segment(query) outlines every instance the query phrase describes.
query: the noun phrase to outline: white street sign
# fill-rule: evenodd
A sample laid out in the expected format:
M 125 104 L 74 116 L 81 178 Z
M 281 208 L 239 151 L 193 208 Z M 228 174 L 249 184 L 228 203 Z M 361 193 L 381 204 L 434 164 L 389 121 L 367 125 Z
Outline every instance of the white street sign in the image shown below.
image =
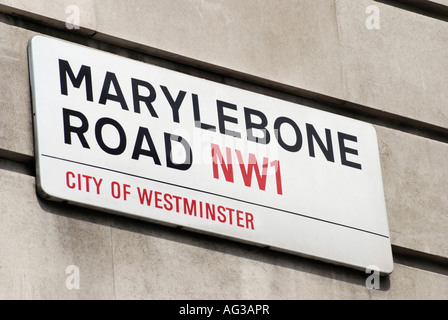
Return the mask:
M 29 50 L 30 72 L 33 101 L 38 192 L 44 197 L 141 219 L 210 234 L 360 269 L 375 265 L 383 274 L 392 273 L 393 265 L 376 134 L 372 125 L 260 94 L 240 89 L 96 50 L 45 37 L 37 36 L 31 40 Z

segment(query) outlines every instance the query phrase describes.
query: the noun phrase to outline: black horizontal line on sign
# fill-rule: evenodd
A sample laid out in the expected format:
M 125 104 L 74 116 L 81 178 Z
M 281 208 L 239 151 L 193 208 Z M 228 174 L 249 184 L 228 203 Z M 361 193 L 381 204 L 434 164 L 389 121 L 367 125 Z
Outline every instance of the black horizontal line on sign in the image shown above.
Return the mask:
M 385 238 L 389 238 L 388 236 L 370 231 L 342 224 L 327 220 L 309 216 L 290 211 L 269 206 L 252 202 L 231 197 L 211 192 L 180 185 L 155 179 L 128 173 L 112 169 L 81 162 L 63 158 L 49 155 L 45 154 L 41 154 L 41 156 L 66 162 L 68 162 L 86 166 L 120 174 L 142 179 L 159 183 L 189 190 L 203 193 L 231 200 L 237 201 L 256 206 L 261 207 L 272 210 L 280 211 L 289 214 L 291 214 L 306 218 L 347 228 L 374 235 Z

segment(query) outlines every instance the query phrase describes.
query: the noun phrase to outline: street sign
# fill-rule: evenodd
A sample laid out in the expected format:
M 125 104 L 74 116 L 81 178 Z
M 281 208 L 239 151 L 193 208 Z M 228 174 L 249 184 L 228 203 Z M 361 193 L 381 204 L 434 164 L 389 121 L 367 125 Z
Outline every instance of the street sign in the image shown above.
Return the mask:
M 377 266 L 381 273 L 392 273 L 393 265 L 376 133 L 373 125 L 326 112 L 104 52 L 47 37 L 37 36 L 31 40 L 29 48 L 30 73 L 34 113 L 35 147 L 38 192 L 43 197 L 167 225 L 174 226 L 365 270 L 369 266 Z

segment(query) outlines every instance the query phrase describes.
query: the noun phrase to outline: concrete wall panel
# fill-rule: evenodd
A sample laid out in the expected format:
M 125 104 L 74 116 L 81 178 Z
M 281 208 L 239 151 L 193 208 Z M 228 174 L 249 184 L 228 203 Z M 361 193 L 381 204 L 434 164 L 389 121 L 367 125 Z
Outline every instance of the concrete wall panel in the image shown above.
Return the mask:
M 44 201 L 37 196 L 33 177 L 4 170 L 0 170 L 0 246 L 0 299 L 78 299 L 99 298 L 108 299 L 113 298 L 113 270 L 110 240 L 109 216 Z M 66 286 L 66 280 L 73 272 L 66 273 L 67 267 L 75 264 L 80 270 L 80 290 L 68 290 Z
M 431 140 L 382 127 L 377 127 L 387 210 L 392 244 L 448 258 L 448 214 L 448 169 L 446 162 L 448 155 L 448 145 L 440 142 Z
M 448 25 L 445 21 L 435 19 L 376 1 L 366 0 L 359 1 L 337 0 L 336 4 L 341 48 L 341 55 L 344 72 L 345 100 L 353 102 L 380 110 L 447 128 L 448 124 L 448 110 L 447 106 L 448 94 L 447 86 L 448 82 Z M 379 29 L 368 29 L 365 24 L 368 17 L 374 15 L 376 11 L 365 12 L 368 5 L 375 5 L 378 9 Z
M 94 0 L 61 0 L 55 1 L 35 0 L 31 1 L 27 0 L 0 0 L 0 11 L 9 14 L 27 17 L 58 28 L 67 28 L 76 32 L 88 35 L 93 35 L 96 25 L 96 18 Z
M 5 24 L 0 22 L 0 68 L 1 72 L 0 83 L 1 90 L 0 107 L 0 155 L 6 152 L 15 154 L 11 157 L 25 158 L 24 157 L 33 157 L 32 115 L 30 89 L 28 71 L 28 62 L 27 49 L 28 41 L 35 33 Z M 14 42 L 9 40 L 14 38 Z
M 171 2 L 161 1 L 133 0 L 125 2 L 117 0 L 96 1 L 97 23 L 98 34 L 94 38 L 106 40 L 111 36 L 116 43 L 129 45 L 129 42 L 170 53 L 196 61 L 225 68 L 317 92 L 325 91 L 328 95 L 343 96 L 342 77 L 334 4 L 332 0 L 314 1 L 310 0 L 294 1 L 296 0 L 266 1 L 261 6 L 258 1 L 218 0 L 196 1 L 187 0 Z

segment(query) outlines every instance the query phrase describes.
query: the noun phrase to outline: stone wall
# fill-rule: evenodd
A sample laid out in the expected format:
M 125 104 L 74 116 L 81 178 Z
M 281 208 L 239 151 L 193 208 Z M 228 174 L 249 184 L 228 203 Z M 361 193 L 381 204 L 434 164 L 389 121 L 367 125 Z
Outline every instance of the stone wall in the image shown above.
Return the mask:
M 137 0 L 72 0 L 54 1 L 0 0 L 0 219 L 0 299 L 444 299 L 448 297 L 448 36 L 447 1 L 295 0 L 266 1 L 206 0 L 159 1 Z M 379 290 L 366 288 L 367 274 L 347 268 L 212 237 L 44 200 L 36 194 L 32 119 L 27 50 L 29 40 L 36 35 L 47 35 L 197 76 L 373 123 L 378 134 L 385 194 L 395 268 L 390 276 L 381 278 Z M 67 289 L 67 267 L 73 265 L 80 269 L 80 289 Z M 372 5 L 379 9 L 380 29 L 368 29 L 365 23 L 370 14 L 365 9 Z M 79 9 L 79 29 L 70 24 Z

